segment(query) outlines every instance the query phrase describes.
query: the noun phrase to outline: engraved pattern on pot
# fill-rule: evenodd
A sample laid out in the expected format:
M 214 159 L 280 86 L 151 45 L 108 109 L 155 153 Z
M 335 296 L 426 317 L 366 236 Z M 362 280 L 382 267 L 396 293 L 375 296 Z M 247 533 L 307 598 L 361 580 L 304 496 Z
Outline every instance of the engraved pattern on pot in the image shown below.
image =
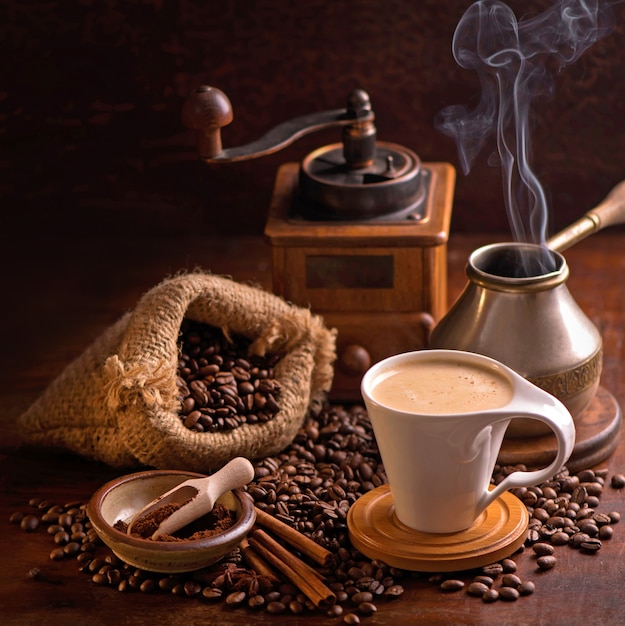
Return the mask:
M 600 376 L 602 368 L 602 349 L 599 349 L 596 353 L 585 362 L 578 366 L 570 370 L 550 375 L 539 377 L 528 377 L 528 380 L 546 391 L 559 398 L 566 398 L 582 392 L 592 387 L 598 380 Z

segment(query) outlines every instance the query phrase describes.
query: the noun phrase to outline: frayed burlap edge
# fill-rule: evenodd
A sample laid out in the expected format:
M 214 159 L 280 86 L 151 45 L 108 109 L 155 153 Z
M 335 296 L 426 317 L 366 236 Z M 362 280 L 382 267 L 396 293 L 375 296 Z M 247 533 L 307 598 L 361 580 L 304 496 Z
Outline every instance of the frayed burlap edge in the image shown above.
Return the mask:
M 77 358 L 69 364 L 34 403 L 18 418 L 16 444 L 29 444 L 72 451 L 85 457 L 104 462 L 116 467 L 133 466 L 136 460 L 126 447 L 120 444 L 116 414 L 105 410 L 105 395 L 102 383 L 103 356 L 109 354 L 119 343 L 127 327 L 130 314 L 126 315 L 105 331 Z
M 106 332 L 53 382 L 43 395 L 20 419 L 21 432 L 27 442 L 64 447 L 114 466 L 146 465 L 156 467 L 209 471 L 221 466 L 235 455 L 256 458 L 277 453 L 292 441 L 307 411 L 319 408 L 332 383 L 336 333 L 324 327 L 323 320 L 306 309 L 290 305 L 280 298 L 261 289 L 210 274 L 194 272 L 165 280 L 144 295 L 134 310 Z M 263 424 L 245 425 L 229 432 L 199 433 L 186 429 L 179 418 L 176 380 L 178 356 L 178 334 L 183 317 L 220 327 L 224 332 L 242 334 L 253 340 L 252 349 L 256 354 L 278 352 L 283 355 L 275 369 L 275 378 L 281 382 L 280 411 L 273 419 Z M 81 392 L 70 398 L 72 390 Z

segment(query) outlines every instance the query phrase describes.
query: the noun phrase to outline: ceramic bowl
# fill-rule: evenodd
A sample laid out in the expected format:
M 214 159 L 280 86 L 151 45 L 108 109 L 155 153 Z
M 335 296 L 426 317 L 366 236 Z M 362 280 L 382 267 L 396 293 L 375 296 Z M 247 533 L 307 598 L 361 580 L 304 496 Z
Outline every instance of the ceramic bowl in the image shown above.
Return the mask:
M 128 522 L 137 511 L 160 495 L 190 478 L 199 478 L 204 476 L 191 472 L 168 470 L 150 470 L 126 475 L 106 483 L 93 494 L 87 506 L 87 513 L 97 534 L 113 553 L 125 562 L 142 569 L 155 572 L 170 573 L 193 571 L 213 564 L 235 549 L 254 523 L 255 515 L 252 499 L 242 490 L 233 490 L 225 493 L 217 500 L 236 513 L 236 521 L 234 525 L 222 533 L 206 538 L 176 542 L 155 541 L 132 536 L 113 527 L 119 521 Z

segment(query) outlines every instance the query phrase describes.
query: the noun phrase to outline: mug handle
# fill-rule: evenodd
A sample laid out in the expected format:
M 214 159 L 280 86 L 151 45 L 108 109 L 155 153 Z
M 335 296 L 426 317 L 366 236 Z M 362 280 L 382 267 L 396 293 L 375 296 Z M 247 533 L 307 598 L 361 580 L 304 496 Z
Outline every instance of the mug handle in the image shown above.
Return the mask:
M 575 442 L 575 428 L 573 420 L 568 410 L 558 399 L 541 389 L 535 387 L 530 391 L 529 404 L 524 400 L 514 400 L 505 410 L 496 421 L 500 421 L 518 418 L 526 418 L 535 419 L 544 423 L 551 428 L 557 438 L 557 452 L 554 461 L 543 469 L 528 471 L 516 471 L 510 474 L 490 491 L 485 491 L 478 506 L 481 512 L 504 492 L 513 488 L 533 486 L 550 479 L 558 472 L 571 456 Z M 542 402 L 541 413 L 536 412 L 536 401 Z

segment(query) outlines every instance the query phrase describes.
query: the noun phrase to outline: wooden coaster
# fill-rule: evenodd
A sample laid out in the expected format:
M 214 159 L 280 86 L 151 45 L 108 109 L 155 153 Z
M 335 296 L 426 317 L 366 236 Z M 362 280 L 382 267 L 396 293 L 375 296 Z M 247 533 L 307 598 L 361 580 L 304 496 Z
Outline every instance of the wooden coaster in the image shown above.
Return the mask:
M 359 498 L 351 507 L 348 514 L 348 530 L 352 544 L 367 557 L 381 560 L 390 566 L 413 571 L 432 572 L 449 572 L 475 568 L 495 562 L 512 554 L 523 544 L 527 535 L 529 518 L 526 508 L 521 501 L 509 492 L 503 494 L 485 510 L 471 527 L 458 533 L 427 533 L 414 530 L 401 523 L 396 517 L 392 495 L 388 485 L 382 485 Z
M 618 442 L 618 434 L 622 421 L 622 412 L 614 396 L 605 389 L 600 386 L 595 397 L 585 411 L 575 419 L 576 433 L 576 441 L 573 452 L 566 465 L 570 472 L 574 473 L 595 466 L 612 454 Z M 505 465 L 525 464 L 529 468 L 539 468 L 547 466 L 555 457 L 557 447 L 555 435 L 550 434 L 543 436 L 521 438 L 505 437 L 498 458 L 498 463 Z

